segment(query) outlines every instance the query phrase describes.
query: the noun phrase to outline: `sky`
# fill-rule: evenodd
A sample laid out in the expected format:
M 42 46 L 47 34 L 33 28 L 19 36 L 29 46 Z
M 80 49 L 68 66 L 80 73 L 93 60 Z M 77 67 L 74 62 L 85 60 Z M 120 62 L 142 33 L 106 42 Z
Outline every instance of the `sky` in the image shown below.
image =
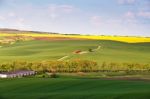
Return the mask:
M 71 34 L 80 34 L 103 35 L 109 35 L 140 36 L 150 36 L 150 0 L 0 0 L 0 28 L 11 28 L 25 30 L 41 31 L 50 32 L 64 33 Z

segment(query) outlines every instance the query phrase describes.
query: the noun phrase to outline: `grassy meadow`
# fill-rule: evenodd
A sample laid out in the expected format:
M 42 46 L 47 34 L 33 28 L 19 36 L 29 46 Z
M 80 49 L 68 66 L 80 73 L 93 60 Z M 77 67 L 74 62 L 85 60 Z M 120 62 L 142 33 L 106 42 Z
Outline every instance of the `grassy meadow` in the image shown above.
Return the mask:
M 35 40 L 37 41 L 30 41 L 18 42 L 14 44 L 10 45 L 6 45 L 0 48 L 0 62 L 10 61 L 17 60 L 27 60 L 31 61 L 44 60 L 57 60 L 64 56 L 68 55 L 69 57 L 66 59 L 64 60 L 78 59 L 91 60 L 95 61 L 99 63 L 106 61 L 107 62 L 128 62 L 133 63 L 131 62 L 144 63 L 150 63 L 150 52 L 149 54 L 150 47 L 150 43 L 133 43 L 135 44 L 130 43 L 126 43 L 113 41 L 99 40 L 81 40 L 61 41 L 41 41 Z M 87 51 L 89 48 L 94 49 L 96 49 L 100 44 L 101 48 L 98 50 L 94 52 L 82 54 L 74 54 L 73 52 L 77 50 Z
M 0 79 L 0 98 L 3 99 L 51 99 L 86 99 L 84 98 L 89 99 L 149 99 L 150 95 L 150 85 L 149 81 L 140 81 L 112 80 L 101 79 L 75 78 L 62 78 L 52 79 L 46 78 L 48 79 L 42 78 L 24 78 L 22 79 Z
M 0 33 L 0 63 L 9 63 L 15 61 L 23 61 L 34 62 L 49 61 L 51 60 L 60 62 L 61 61 L 69 61 L 78 59 L 83 60 L 88 60 L 96 62 L 98 66 L 104 62 L 109 63 L 111 62 L 116 63 L 125 63 L 150 64 L 150 38 L 146 37 L 132 37 L 110 36 L 95 36 L 67 35 L 53 34 L 31 33 Z M 149 99 L 150 97 L 149 93 L 150 93 L 150 80 L 149 72 L 136 73 L 116 72 L 104 72 L 84 73 L 80 72 L 75 74 L 69 73 L 64 74 L 62 73 L 58 73 L 59 78 L 52 78 L 48 77 L 42 78 L 41 74 L 40 77 L 36 76 L 25 78 L 4 79 L 0 79 L 0 99 L 28 99 L 26 98 L 33 99 Z M 78 51 L 81 51 L 81 53 L 74 53 Z

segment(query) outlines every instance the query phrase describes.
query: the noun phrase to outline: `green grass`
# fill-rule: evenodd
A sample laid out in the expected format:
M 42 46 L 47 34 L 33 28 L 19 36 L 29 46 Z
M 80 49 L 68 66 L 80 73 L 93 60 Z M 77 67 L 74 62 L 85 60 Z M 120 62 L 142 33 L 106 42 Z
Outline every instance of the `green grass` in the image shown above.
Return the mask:
M 32 41 L 18 42 L 12 45 L 7 45 L 0 48 L 0 62 L 5 62 L 15 60 L 26 60 L 30 61 L 49 60 L 56 60 L 66 55 L 70 55 L 69 59 L 84 59 L 98 61 L 96 62 L 100 63 L 104 61 L 109 62 L 128 62 L 133 63 L 131 62 L 144 63 L 150 63 L 150 52 L 149 54 L 150 48 L 150 43 L 134 43 L 136 44 L 117 42 L 113 41 L 109 41 L 91 40 L 81 40 L 79 41 L 75 40 L 73 41 Z M 101 45 L 101 49 L 96 52 L 89 53 L 81 55 L 72 55 L 72 53 L 76 50 L 87 50 L 90 48 L 97 48 L 98 45 Z
M 59 78 L 55 79 L 49 78 L 23 78 L 19 79 L 0 79 L 0 99 L 149 99 L 150 97 L 150 85 L 149 81 L 130 81 L 110 80 L 94 79 L 66 78 Z
M 95 73 L 93 77 L 98 77 L 97 79 L 92 78 L 90 73 L 87 78 L 79 77 L 70 77 L 70 73 L 68 77 L 62 77 L 54 79 L 48 78 L 32 78 L 10 79 L 0 79 L 0 99 L 150 99 L 150 81 L 133 81 L 109 80 L 99 79 L 99 75 L 104 76 L 106 75 L 109 76 L 108 74 L 99 74 Z M 150 63 L 150 43 L 134 43 L 136 44 L 118 42 L 112 41 L 88 40 L 75 40 L 73 41 L 30 41 L 18 42 L 12 45 L 6 45 L 0 48 L 0 62 L 9 62 L 15 60 L 39 61 L 46 60 L 56 60 L 66 55 L 71 56 L 67 59 L 73 60 L 71 59 L 77 59 L 92 60 L 100 63 L 104 61 L 107 62 L 126 62 L 133 63 L 131 62 L 144 63 Z M 96 49 L 100 44 L 101 49 L 97 51 L 81 55 L 76 55 L 71 53 L 77 50 L 88 50 L 89 48 Z M 120 75 L 125 75 L 124 73 L 120 73 Z M 111 76 L 116 74 L 111 74 Z

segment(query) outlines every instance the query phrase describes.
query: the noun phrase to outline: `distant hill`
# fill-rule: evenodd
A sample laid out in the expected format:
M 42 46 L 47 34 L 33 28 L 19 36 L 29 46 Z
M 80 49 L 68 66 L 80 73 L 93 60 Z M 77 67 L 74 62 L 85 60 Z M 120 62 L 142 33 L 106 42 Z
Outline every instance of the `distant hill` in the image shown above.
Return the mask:
M 21 30 L 14 29 L 4 28 L 0 28 L 0 31 L 5 32 L 15 32 L 13 31 L 17 32 Z
M 35 33 L 44 34 L 42 33 L 48 34 L 46 33 L 51 34 L 60 34 L 58 33 L 50 32 L 46 32 L 36 31 L 32 31 L 24 30 L 14 29 L 4 28 L 0 28 L 0 32 L 7 33 L 25 33 L 23 32 L 28 33 L 28 32 L 32 33 L 30 32 Z
M 30 33 L 43 34 L 57 34 L 68 35 L 72 35 L 76 36 L 80 35 L 87 36 L 104 36 L 117 37 L 141 37 L 150 38 L 149 36 L 134 36 L 120 35 L 93 35 L 87 34 L 89 35 L 81 34 L 77 34 L 67 33 L 67 34 L 65 33 L 61 33 L 51 32 L 37 31 L 23 30 L 16 29 L 6 28 L 0 28 L 0 33 L 13 33 L 11 34 L 16 33 Z

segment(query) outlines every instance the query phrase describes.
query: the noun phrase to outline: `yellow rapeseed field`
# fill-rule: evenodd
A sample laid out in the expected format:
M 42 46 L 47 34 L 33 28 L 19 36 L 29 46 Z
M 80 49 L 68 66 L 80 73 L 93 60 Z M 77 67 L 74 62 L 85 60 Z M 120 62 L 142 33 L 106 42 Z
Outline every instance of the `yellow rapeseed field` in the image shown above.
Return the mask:
M 25 33 L 15 34 L 11 33 L 13 34 L 9 33 L 0 33 L 0 37 L 13 36 L 23 36 L 38 37 L 65 37 L 74 38 L 78 38 L 97 40 L 111 40 L 125 42 L 131 43 L 146 42 L 150 42 L 150 37 L 136 37 L 128 36 L 130 37 L 122 36 L 99 36 L 85 35 L 70 35 L 56 34 L 44 34 L 30 33 L 31 32 L 27 33 L 29 32 Z
M 111 40 L 125 42 L 132 43 L 145 42 L 150 42 L 150 38 L 146 37 L 132 37 L 118 36 L 71 36 L 69 37 L 82 38 L 90 39 L 99 40 Z

